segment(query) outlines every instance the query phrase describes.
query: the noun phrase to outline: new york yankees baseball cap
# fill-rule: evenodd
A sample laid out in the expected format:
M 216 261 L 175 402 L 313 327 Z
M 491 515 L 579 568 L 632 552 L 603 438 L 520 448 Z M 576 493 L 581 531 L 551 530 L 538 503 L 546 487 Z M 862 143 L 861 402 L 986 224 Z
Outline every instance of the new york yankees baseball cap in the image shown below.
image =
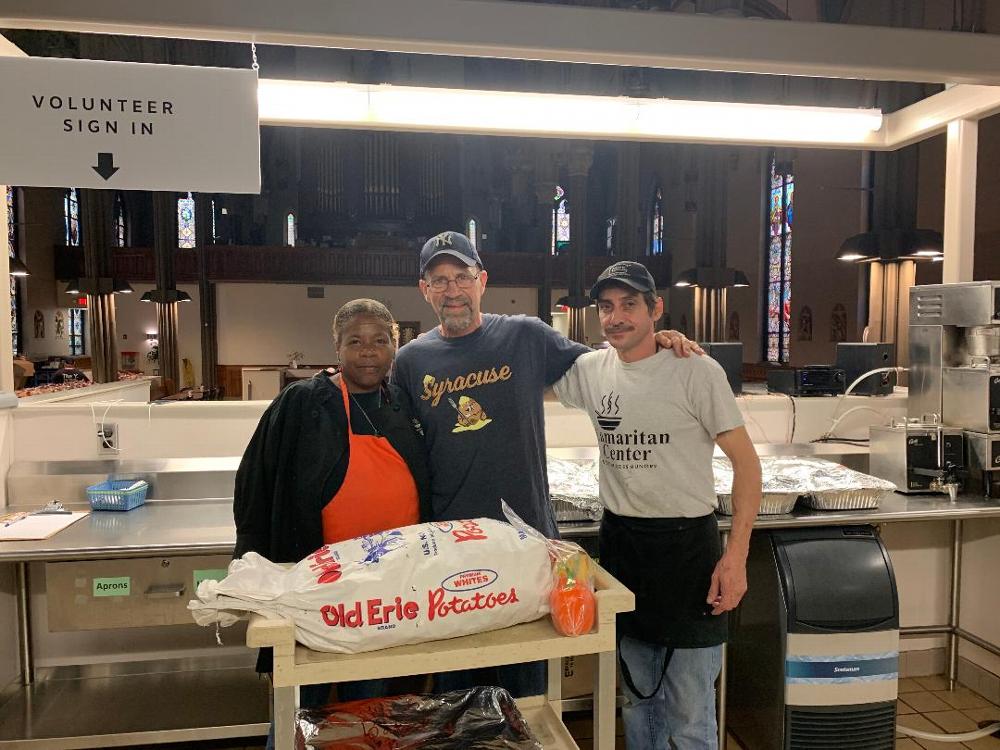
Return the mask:
M 476 249 L 464 233 L 452 231 L 445 231 L 431 238 L 424 244 L 420 256 L 420 275 L 423 276 L 429 264 L 440 255 L 449 255 L 470 266 L 478 265 L 480 269 L 485 269 L 484 265 Z

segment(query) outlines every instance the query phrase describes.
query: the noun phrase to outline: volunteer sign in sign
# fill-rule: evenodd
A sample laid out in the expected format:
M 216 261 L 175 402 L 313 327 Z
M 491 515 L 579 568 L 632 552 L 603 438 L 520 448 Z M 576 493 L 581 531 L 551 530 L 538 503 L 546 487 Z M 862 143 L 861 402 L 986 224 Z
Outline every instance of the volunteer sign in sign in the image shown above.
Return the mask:
M 238 193 L 259 193 L 261 187 L 256 71 L 248 70 L 43 58 L 0 58 L 0 183 L 21 186 L 68 187 Z

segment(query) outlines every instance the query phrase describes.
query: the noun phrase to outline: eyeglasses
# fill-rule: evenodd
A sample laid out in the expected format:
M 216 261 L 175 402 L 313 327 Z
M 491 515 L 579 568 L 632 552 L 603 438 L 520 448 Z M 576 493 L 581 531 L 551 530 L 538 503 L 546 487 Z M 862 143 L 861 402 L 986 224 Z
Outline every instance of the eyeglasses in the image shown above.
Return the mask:
M 442 292 L 447 290 L 451 282 L 454 282 L 458 289 L 468 289 L 472 287 L 479 277 L 478 273 L 474 275 L 466 273 L 460 273 L 452 278 L 441 276 L 433 277 L 428 283 L 431 289 L 436 292 Z

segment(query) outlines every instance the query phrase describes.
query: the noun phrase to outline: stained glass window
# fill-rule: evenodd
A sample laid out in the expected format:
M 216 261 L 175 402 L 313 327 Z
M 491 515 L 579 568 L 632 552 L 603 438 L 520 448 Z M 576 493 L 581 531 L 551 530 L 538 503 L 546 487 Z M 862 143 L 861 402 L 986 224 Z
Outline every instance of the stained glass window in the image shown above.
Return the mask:
M 84 332 L 85 324 L 86 310 L 81 308 L 70 308 L 69 313 L 69 347 L 71 356 L 81 356 L 86 354 L 85 336 Z
M 570 215 L 568 199 L 562 187 L 556 185 L 552 215 L 552 244 L 551 251 L 553 255 L 560 254 L 570 241 Z
M 211 232 L 213 245 L 217 242 L 218 239 L 216 213 L 217 214 L 216 204 L 214 199 L 210 200 L 211 222 Z
M 649 252 L 650 255 L 659 255 L 663 253 L 663 229 L 664 225 L 663 218 L 663 208 L 662 191 L 658 186 L 655 191 L 652 209 L 651 220 L 651 240 Z
M 286 217 L 286 245 L 294 247 L 296 244 L 296 219 L 294 213 L 289 212 Z
M 6 190 L 6 202 L 8 221 L 8 229 L 7 234 L 9 258 L 18 258 L 18 247 L 16 188 L 8 186 Z M 14 355 L 21 352 L 21 344 L 19 332 L 20 286 L 16 277 L 12 273 L 9 277 L 10 291 L 10 316 L 12 336 L 12 347 Z
M 127 243 L 127 230 L 124 203 L 120 193 L 115 193 L 114 216 L 115 238 L 118 247 L 125 247 Z
M 770 173 L 769 190 L 767 262 L 768 266 L 767 299 L 766 359 L 770 362 L 785 362 L 789 360 L 791 294 L 791 259 L 793 216 L 794 180 L 790 165 L 780 165 L 772 159 Z
M 614 255 L 614 243 L 617 220 L 616 217 L 612 217 L 606 220 L 606 251 L 607 255 Z
M 178 247 L 186 249 L 194 248 L 196 244 L 195 217 L 195 203 L 190 191 L 185 198 L 178 199 L 177 204 Z
M 469 218 L 467 225 L 467 236 L 473 248 L 478 250 L 478 237 L 477 222 L 475 218 Z
M 65 190 L 64 199 L 65 244 L 68 246 L 80 246 L 79 200 L 79 196 L 76 187 Z

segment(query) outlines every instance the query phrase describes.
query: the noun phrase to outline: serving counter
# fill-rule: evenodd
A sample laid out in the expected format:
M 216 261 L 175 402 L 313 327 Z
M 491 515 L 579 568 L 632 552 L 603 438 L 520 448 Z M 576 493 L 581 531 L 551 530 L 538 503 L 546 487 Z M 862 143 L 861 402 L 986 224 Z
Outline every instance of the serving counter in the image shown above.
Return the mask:
M 248 665 L 212 664 L 210 660 L 191 661 L 185 670 L 151 669 L 142 674 L 106 675 L 98 679 L 34 680 L 29 603 L 29 563 L 231 554 L 236 539 L 230 500 L 165 500 L 152 502 L 127 513 L 93 513 L 53 537 L 41 541 L 0 543 L 0 563 L 15 564 L 19 634 L 24 680 L 19 694 L 8 699 L 0 709 L 0 748 L 65 748 L 110 747 L 152 741 L 186 741 L 262 735 L 267 732 L 267 686 Z M 806 526 L 874 524 L 914 521 L 947 521 L 955 525 L 952 580 L 960 580 L 962 522 L 975 519 L 1000 517 L 1000 502 L 962 494 L 954 504 L 941 497 L 891 495 L 876 510 L 836 511 L 799 510 L 784 516 L 760 517 L 756 529 Z M 958 629 L 957 586 L 953 584 L 950 623 L 916 629 L 922 634 L 943 633 L 976 639 Z M 597 524 L 561 524 L 561 532 L 568 538 L 594 536 Z M 720 527 L 724 533 L 730 528 L 730 519 L 720 515 Z M 74 711 L 68 715 L 66 705 L 71 698 Z

